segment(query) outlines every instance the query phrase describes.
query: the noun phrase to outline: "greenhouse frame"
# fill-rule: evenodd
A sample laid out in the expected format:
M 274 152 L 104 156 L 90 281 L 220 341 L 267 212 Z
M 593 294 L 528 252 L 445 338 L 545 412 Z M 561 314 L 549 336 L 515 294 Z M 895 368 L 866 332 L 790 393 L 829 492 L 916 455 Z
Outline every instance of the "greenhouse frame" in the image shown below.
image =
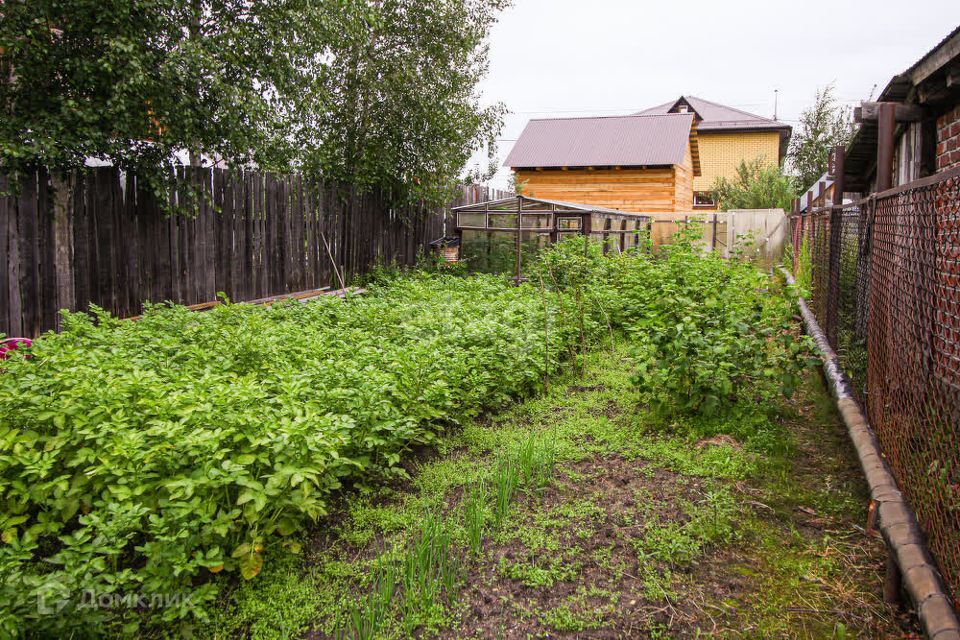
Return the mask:
M 604 253 L 614 251 L 620 253 L 644 246 L 650 230 L 651 216 L 591 205 L 540 199 L 520 195 L 506 198 L 451 208 L 456 217 L 456 234 L 460 242 L 460 260 L 466 262 L 473 270 L 504 273 L 511 272 L 518 281 L 523 279 L 522 265 L 539 250 L 566 237 L 579 236 L 601 240 Z

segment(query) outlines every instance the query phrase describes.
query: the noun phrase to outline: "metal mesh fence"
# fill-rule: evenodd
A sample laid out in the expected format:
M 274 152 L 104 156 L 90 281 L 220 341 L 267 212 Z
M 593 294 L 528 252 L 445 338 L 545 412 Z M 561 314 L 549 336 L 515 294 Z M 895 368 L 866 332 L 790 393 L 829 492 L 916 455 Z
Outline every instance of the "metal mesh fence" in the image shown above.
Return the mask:
M 798 264 L 810 264 L 811 307 L 839 358 L 878 437 L 886 459 L 915 512 L 956 606 L 960 606 L 960 170 L 953 170 L 899 187 L 851 205 L 822 208 L 794 218 L 794 244 Z M 810 256 L 798 255 L 805 244 Z

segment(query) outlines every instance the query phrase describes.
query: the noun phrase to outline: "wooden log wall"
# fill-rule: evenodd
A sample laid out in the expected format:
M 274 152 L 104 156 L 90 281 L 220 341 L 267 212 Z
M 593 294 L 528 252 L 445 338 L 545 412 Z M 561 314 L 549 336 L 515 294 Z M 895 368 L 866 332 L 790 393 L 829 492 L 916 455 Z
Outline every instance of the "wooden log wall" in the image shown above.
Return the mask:
M 377 262 L 411 265 L 444 230 L 446 210 L 393 209 L 381 193 L 360 193 L 348 186 L 318 183 L 297 175 L 187 168 L 177 199 L 184 203 L 191 192 L 197 205 L 195 215 L 172 215 L 137 184 L 136 177 L 102 166 L 67 177 L 73 184 L 69 200 L 59 198 L 68 211 L 58 218 L 55 210 L 56 191 L 44 170 L 21 176 L 17 186 L 0 174 L 0 335 L 33 337 L 59 326 L 59 309 L 88 310 L 92 303 L 121 318 L 141 314 L 144 301 L 195 304 L 215 300 L 220 291 L 236 302 L 336 285 L 337 281 L 323 238 L 346 278 L 364 273 Z M 454 205 L 486 200 L 489 194 L 483 188 L 465 187 Z
M 567 170 L 548 169 L 542 170 L 519 169 L 515 171 L 517 184 L 523 184 L 523 194 L 530 197 L 600 206 L 631 212 L 657 211 L 668 212 L 678 211 L 676 179 L 674 167 L 651 167 L 650 168 L 598 169 L 575 168 Z

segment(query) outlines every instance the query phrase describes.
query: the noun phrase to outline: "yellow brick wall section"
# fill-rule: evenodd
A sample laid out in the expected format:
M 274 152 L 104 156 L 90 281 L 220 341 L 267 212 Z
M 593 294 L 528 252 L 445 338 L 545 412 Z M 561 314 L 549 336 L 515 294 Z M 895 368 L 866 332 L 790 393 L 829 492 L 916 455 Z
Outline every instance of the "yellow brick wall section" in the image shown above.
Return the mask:
M 732 178 L 741 161 L 751 161 L 761 156 L 771 165 L 776 165 L 779 161 L 779 152 L 780 134 L 775 131 L 747 132 L 707 132 L 699 131 L 698 135 L 701 169 L 702 175 L 694 177 L 693 186 L 694 191 L 710 191 L 717 177 Z

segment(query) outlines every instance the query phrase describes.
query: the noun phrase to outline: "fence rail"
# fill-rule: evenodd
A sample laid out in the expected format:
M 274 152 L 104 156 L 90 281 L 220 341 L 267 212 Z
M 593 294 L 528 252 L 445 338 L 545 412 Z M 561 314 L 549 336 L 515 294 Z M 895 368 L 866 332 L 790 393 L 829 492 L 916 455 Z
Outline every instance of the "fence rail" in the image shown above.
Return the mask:
M 44 170 L 23 176 L 16 185 L 0 174 L 0 246 L 0 334 L 33 337 L 58 325 L 60 308 L 87 310 L 92 303 L 122 318 L 140 314 L 144 300 L 195 304 L 214 300 L 220 291 L 236 302 L 324 287 L 336 283 L 333 262 L 348 276 L 362 273 L 378 261 L 411 265 L 431 241 L 444 234 L 445 211 L 410 207 L 395 210 L 381 193 L 359 193 L 351 187 L 309 180 L 297 174 L 281 175 L 251 171 L 184 169 L 182 192 L 194 194 L 199 207 L 195 216 L 171 215 L 129 175 L 110 167 L 99 167 L 75 174 L 66 216 L 57 217 L 52 181 Z M 475 202 L 492 196 L 484 187 L 465 186 L 455 204 Z
M 795 271 L 804 272 L 809 264 L 812 309 L 846 372 L 877 436 L 885 458 L 917 516 L 956 607 L 960 607 L 960 168 L 907 184 L 851 204 L 819 208 L 801 216 L 792 216 Z

